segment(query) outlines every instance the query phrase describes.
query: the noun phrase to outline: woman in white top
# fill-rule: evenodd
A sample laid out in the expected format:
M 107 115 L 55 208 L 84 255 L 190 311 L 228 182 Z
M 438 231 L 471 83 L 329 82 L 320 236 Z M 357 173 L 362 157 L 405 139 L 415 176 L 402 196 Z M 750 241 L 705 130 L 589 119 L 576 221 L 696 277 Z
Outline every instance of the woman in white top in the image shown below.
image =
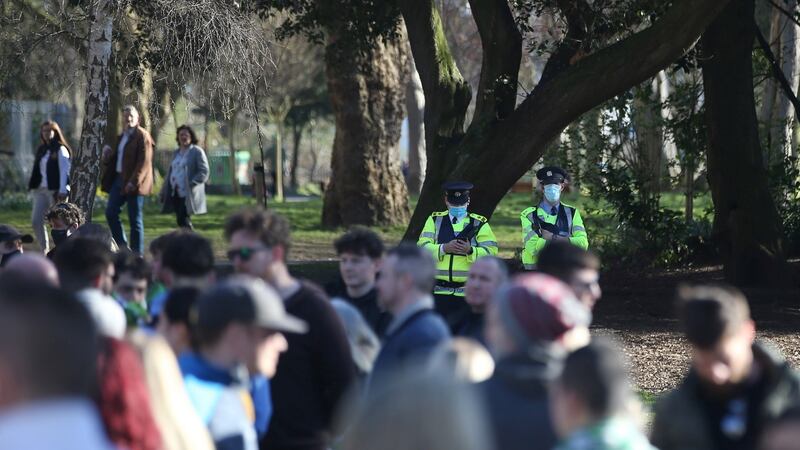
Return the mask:
M 176 149 L 161 191 L 160 197 L 163 204 L 162 213 L 175 213 L 178 227 L 193 229 L 190 216 L 194 214 L 205 214 L 207 209 L 206 205 L 205 184 L 208 180 L 209 174 L 209 165 L 204 150 L 197 145 L 198 140 L 194 131 L 187 125 L 181 125 L 177 130 L 177 140 L 179 147 Z
M 55 121 L 45 121 L 40 127 L 40 138 L 42 143 L 37 149 L 28 189 L 32 190 L 33 198 L 32 224 L 35 236 L 43 252 L 48 252 L 50 245 L 44 217 L 45 213 L 55 202 L 66 202 L 70 191 L 69 182 L 69 176 L 71 165 L 72 150 L 67 143 L 59 126 Z

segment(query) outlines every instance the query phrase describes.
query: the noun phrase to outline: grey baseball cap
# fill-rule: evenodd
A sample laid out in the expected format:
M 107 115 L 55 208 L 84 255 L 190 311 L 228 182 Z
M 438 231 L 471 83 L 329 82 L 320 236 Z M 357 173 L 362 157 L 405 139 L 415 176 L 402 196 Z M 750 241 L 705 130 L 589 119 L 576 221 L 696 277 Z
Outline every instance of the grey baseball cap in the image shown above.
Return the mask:
M 305 333 L 308 327 L 306 322 L 287 313 L 282 300 L 276 291 L 260 279 L 250 277 L 242 275 L 234 275 L 218 283 L 205 292 L 198 298 L 196 308 L 196 325 L 200 328 L 222 328 L 233 322 L 252 324 L 264 328 L 277 331 L 297 333 Z

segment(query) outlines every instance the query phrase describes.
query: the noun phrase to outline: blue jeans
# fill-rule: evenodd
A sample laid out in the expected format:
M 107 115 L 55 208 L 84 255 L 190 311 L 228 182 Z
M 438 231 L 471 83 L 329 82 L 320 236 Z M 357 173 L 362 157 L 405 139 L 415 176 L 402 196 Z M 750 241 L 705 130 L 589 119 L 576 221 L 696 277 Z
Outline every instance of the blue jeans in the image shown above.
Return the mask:
M 127 195 L 122 193 L 122 179 L 117 175 L 110 190 L 108 202 L 105 214 L 112 235 L 117 243 L 121 247 L 128 247 L 133 251 L 143 255 L 144 252 L 144 237 L 143 210 L 144 196 L 140 195 Z M 131 227 L 131 242 L 129 246 L 119 217 L 122 207 L 127 202 L 129 223 Z

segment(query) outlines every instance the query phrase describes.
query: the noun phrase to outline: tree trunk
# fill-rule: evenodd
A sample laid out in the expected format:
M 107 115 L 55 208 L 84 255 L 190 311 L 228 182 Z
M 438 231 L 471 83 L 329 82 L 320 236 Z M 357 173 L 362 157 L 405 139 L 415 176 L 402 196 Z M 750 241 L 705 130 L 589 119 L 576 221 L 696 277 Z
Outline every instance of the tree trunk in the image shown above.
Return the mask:
M 293 139 L 293 150 L 290 175 L 290 185 L 293 191 L 297 192 L 299 185 L 297 177 L 297 172 L 299 164 L 300 145 L 302 140 L 303 128 L 302 124 L 292 123 Z
M 423 183 L 426 163 L 424 132 L 424 120 L 425 98 L 418 72 L 413 64 L 413 59 L 409 58 L 412 62 L 409 81 L 406 85 L 406 106 L 408 121 L 409 146 L 408 151 L 408 172 L 406 180 L 408 188 L 410 194 L 419 194 Z
M 715 209 L 713 231 L 723 259 L 726 280 L 741 286 L 786 286 L 790 279 L 782 246 L 782 233 L 775 206 L 768 189 L 766 172 L 762 160 L 753 92 L 752 49 L 755 34 L 754 21 L 754 0 L 733 0 L 709 26 L 702 39 L 703 56 L 702 60 L 707 124 L 709 137 L 708 162 L 708 177 Z
M 275 143 L 275 164 L 274 171 L 275 193 L 274 200 L 278 202 L 284 202 L 284 184 L 283 180 L 284 176 L 284 162 L 282 137 L 283 133 L 283 122 L 286 116 L 282 115 L 279 120 L 275 121 L 276 126 Z
M 230 152 L 229 150 L 229 162 L 231 173 L 231 185 L 235 195 L 241 195 L 241 188 L 239 184 L 237 170 L 237 168 L 235 138 L 236 120 L 237 111 L 233 111 L 228 121 L 228 135 Z
M 111 53 L 112 29 L 113 24 L 111 10 L 113 3 L 109 0 L 98 0 L 93 6 L 90 16 L 90 26 L 88 46 L 87 79 L 87 91 L 85 105 L 85 114 L 78 153 L 72 166 L 70 177 L 72 190 L 71 199 L 85 212 L 86 220 L 91 221 L 97 183 L 99 173 L 103 139 L 106 131 L 109 100 L 109 61 Z
M 337 36 L 345 30 L 330 30 L 325 59 L 329 93 L 336 124 L 336 130 L 331 165 L 331 177 L 325 193 L 322 220 L 324 227 L 350 226 L 354 224 L 371 225 L 406 224 L 409 216 L 407 190 L 401 173 L 398 144 L 404 112 L 403 106 L 408 65 L 407 45 L 403 42 L 378 42 L 367 56 L 358 56 L 337 45 Z
M 768 163 L 774 164 L 782 161 L 784 155 L 793 155 L 793 132 L 795 124 L 795 110 L 790 100 L 785 93 L 779 92 L 777 99 L 775 114 L 773 118 L 775 125 L 775 142 Z M 798 51 L 798 27 L 785 14 L 781 14 L 780 27 L 781 33 L 780 37 L 781 53 L 781 68 L 785 77 L 789 82 L 796 95 L 798 88 L 798 81 L 800 81 L 800 51 Z M 794 1 L 791 11 L 795 16 L 798 12 L 798 5 Z
M 447 179 L 467 179 L 477 186 L 471 196 L 471 210 L 488 217 L 509 189 L 541 156 L 546 147 L 565 127 L 590 109 L 657 74 L 689 49 L 710 22 L 724 7 L 728 0 L 678 0 L 650 27 L 577 60 L 565 51 L 555 64 L 551 58 L 540 82 L 529 96 L 506 118 L 484 121 L 478 126 L 471 125 L 467 134 L 462 134 L 464 115 L 470 94 L 449 53 L 433 0 L 406 0 L 400 3 L 414 56 L 426 96 L 425 127 L 428 162 L 425 183 L 404 239 L 416 240 L 430 211 L 442 206 L 441 182 Z M 481 34 L 481 39 L 492 39 L 490 32 Z M 499 2 L 490 2 L 496 8 L 504 7 Z M 472 9 L 474 13 L 491 8 Z M 575 39 L 564 39 L 574 45 Z

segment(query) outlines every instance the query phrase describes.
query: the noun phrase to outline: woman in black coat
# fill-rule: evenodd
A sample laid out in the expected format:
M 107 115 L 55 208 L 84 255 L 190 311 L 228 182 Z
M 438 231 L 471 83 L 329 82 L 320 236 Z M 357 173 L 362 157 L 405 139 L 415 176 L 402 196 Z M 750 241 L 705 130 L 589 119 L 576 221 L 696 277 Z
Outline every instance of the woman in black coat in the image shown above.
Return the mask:
M 46 212 L 54 203 L 66 201 L 70 192 L 69 181 L 69 176 L 71 165 L 72 152 L 64 137 L 60 127 L 55 121 L 45 121 L 40 128 L 41 145 L 37 148 L 28 188 L 32 191 L 33 200 L 32 217 L 32 224 L 35 236 L 43 252 L 47 252 L 50 246 L 49 237 L 46 229 L 44 216 Z

